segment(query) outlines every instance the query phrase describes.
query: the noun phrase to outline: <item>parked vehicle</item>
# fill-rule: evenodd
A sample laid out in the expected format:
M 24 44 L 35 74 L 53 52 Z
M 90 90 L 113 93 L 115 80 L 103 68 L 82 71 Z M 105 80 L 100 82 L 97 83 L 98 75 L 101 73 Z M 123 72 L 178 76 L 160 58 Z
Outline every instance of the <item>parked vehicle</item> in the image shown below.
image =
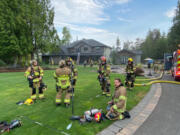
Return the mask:
M 173 55 L 173 65 L 171 71 L 172 75 L 175 81 L 176 80 L 180 80 L 180 50 L 178 50 L 174 52 Z

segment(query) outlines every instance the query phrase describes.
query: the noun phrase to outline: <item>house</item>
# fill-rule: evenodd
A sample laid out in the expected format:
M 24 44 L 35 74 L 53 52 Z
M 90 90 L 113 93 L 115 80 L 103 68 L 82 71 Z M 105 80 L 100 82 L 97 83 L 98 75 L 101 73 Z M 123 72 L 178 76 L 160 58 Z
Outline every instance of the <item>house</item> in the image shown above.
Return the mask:
M 115 62 L 115 64 L 127 64 L 128 58 L 131 58 L 129 57 L 133 58 L 134 62 L 134 64 L 137 64 L 141 63 L 141 59 L 142 51 L 138 50 L 132 50 L 134 51 L 130 50 L 122 49 L 124 50 L 122 50 L 118 52 L 117 51 Z
M 67 57 L 71 57 L 74 60 L 81 64 L 86 60 L 93 59 L 91 60 L 97 61 L 102 56 L 106 56 L 106 57 L 108 61 L 110 60 L 110 56 L 111 50 L 112 48 L 104 44 L 92 39 L 83 39 L 74 42 L 68 45 L 66 45 L 60 46 L 60 52 L 56 53 L 49 54 L 45 54 L 42 56 L 43 62 L 44 60 L 47 64 L 48 63 L 53 60 L 54 64 L 58 64 L 59 60 L 64 59 Z

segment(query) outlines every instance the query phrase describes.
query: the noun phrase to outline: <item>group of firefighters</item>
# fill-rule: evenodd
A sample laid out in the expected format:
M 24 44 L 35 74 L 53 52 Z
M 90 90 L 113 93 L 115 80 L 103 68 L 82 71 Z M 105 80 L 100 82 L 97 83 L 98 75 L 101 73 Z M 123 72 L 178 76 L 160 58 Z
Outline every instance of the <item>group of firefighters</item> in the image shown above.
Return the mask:
M 57 106 L 62 104 L 62 93 L 65 92 L 64 103 L 67 108 L 70 104 L 71 97 L 74 96 L 74 88 L 76 84 L 77 80 L 77 77 L 78 73 L 73 61 L 69 56 L 68 58 L 64 60 L 60 60 L 59 65 L 59 67 L 55 70 L 54 74 L 54 78 L 56 82 L 56 89 L 57 93 L 56 95 L 55 102 Z M 119 119 L 123 119 L 124 117 L 123 113 L 126 111 L 126 101 L 127 103 L 126 87 L 123 86 L 123 83 L 120 78 L 116 78 L 114 81 L 115 91 L 111 101 L 109 103 L 108 101 L 107 113 L 106 117 L 112 120 Z M 33 60 L 30 67 L 26 70 L 25 75 L 29 81 L 29 88 L 30 86 L 32 92 L 31 95 L 31 99 L 36 100 L 37 98 L 36 89 L 40 90 L 39 91 L 39 99 L 44 99 L 44 90 L 46 87 L 42 80 L 44 75 L 43 70 L 38 64 L 36 60 Z M 111 68 L 109 64 L 108 64 L 105 56 L 101 56 L 100 61 L 101 61 L 98 68 L 98 79 L 100 83 L 102 91 L 102 95 L 107 95 L 105 96 L 109 97 L 111 96 L 110 87 L 110 76 Z M 125 84 L 128 88 L 132 89 L 134 86 L 135 74 L 134 72 L 135 70 L 133 66 L 133 59 L 129 57 L 128 62 L 128 63 L 126 67 L 126 77 Z

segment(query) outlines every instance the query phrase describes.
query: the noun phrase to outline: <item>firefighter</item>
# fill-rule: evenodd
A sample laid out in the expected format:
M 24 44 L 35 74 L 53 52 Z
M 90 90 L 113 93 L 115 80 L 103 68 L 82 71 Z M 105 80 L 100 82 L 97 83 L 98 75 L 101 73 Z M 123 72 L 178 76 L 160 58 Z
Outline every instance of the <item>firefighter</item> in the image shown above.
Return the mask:
M 57 68 L 54 74 L 54 78 L 56 81 L 56 86 L 57 92 L 56 99 L 56 103 L 57 107 L 59 105 L 61 105 L 62 101 L 61 99 L 62 95 L 63 92 L 67 93 L 65 94 L 64 103 L 66 106 L 67 108 L 70 104 L 70 99 L 72 86 L 71 88 L 71 72 L 70 68 L 66 67 L 65 61 L 63 60 L 62 59 L 59 63 L 59 68 Z
M 85 60 L 83 64 L 84 64 L 84 68 L 85 68 L 87 64 L 87 60 Z
M 128 60 L 128 65 L 126 67 L 126 79 L 125 84 L 127 87 L 128 89 L 129 87 L 130 84 L 130 88 L 131 90 L 134 86 L 135 76 L 135 68 L 133 66 L 133 60 L 134 59 L 130 58 Z
M 178 51 L 180 51 L 180 44 L 178 44 Z
M 120 78 L 116 78 L 114 81 L 115 89 L 115 91 L 111 101 L 109 102 L 108 103 L 107 111 L 108 111 L 106 115 L 107 118 L 111 120 L 116 120 L 120 119 L 121 120 L 125 118 L 126 116 L 124 114 L 126 110 L 126 104 L 127 100 L 126 89 L 123 85 L 122 80 L 121 82 Z
M 42 82 L 43 74 L 44 76 L 43 69 L 39 66 L 38 65 L 38 64 L 36 60 L 32 60 L 31 65 L 31 67 L 28 67 L 28 68 L 25 73 L 25 75 L 27 78 L 29 82 L 29 87 L 30 87 L 32 91 L 31 95 L 31 99 L 36 100 L 36 88 L 40 89 L 39 90 L 39 97 L 40 99 L 44 99 L 43 88 L 44 90 L 44 83 Z
M 90 61 L 90 68 L 91 66 L 92 68 L 94 63 L 92 59 Z
M 155 61 L 153 67 L 154 73 L 157 73 L 158 71 L 158 63 L 159 62 Z
M 66 62 L 66 65 L 69 69 L 70 67 L 71 73 L 71 79 L 72 91 L 73 95 L 71 93 L 71 96 L 75 96 L 74 95 L 75 89 L 74 88 L 76 84 L 77 80 L 78 72 L 77 73 L 77 68 L 76 68 L 73 60 L 69 57 L 68 57 L 65 62 Z
M 102 94 L 107 96 L 107 97 L 111 96 L 110 91 L 110 71 L 111 73 L 110 64 L 109 66 L 106 62 L 106 57 L 104 56 L 103 55 L 100 59 L 100 63 L 98 69 L 98 74 L 99 72 L 98 79 L 99 81 L 101 86 L 102 92 Z

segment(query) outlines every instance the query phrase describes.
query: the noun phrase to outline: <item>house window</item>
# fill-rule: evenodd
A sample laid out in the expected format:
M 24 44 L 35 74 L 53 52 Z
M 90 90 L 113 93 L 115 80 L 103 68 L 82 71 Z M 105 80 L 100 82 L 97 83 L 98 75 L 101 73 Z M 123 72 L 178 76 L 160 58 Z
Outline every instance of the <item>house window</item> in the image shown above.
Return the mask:
M 88 51 L 88 47 L 84 47 L 84 51 Z
M 76 48 L 76 52 L 80 52 L 82 50 L 80 48 Z
M 102 49 L 99 47 L 94 48 L 97 50 L 98 50 Z

